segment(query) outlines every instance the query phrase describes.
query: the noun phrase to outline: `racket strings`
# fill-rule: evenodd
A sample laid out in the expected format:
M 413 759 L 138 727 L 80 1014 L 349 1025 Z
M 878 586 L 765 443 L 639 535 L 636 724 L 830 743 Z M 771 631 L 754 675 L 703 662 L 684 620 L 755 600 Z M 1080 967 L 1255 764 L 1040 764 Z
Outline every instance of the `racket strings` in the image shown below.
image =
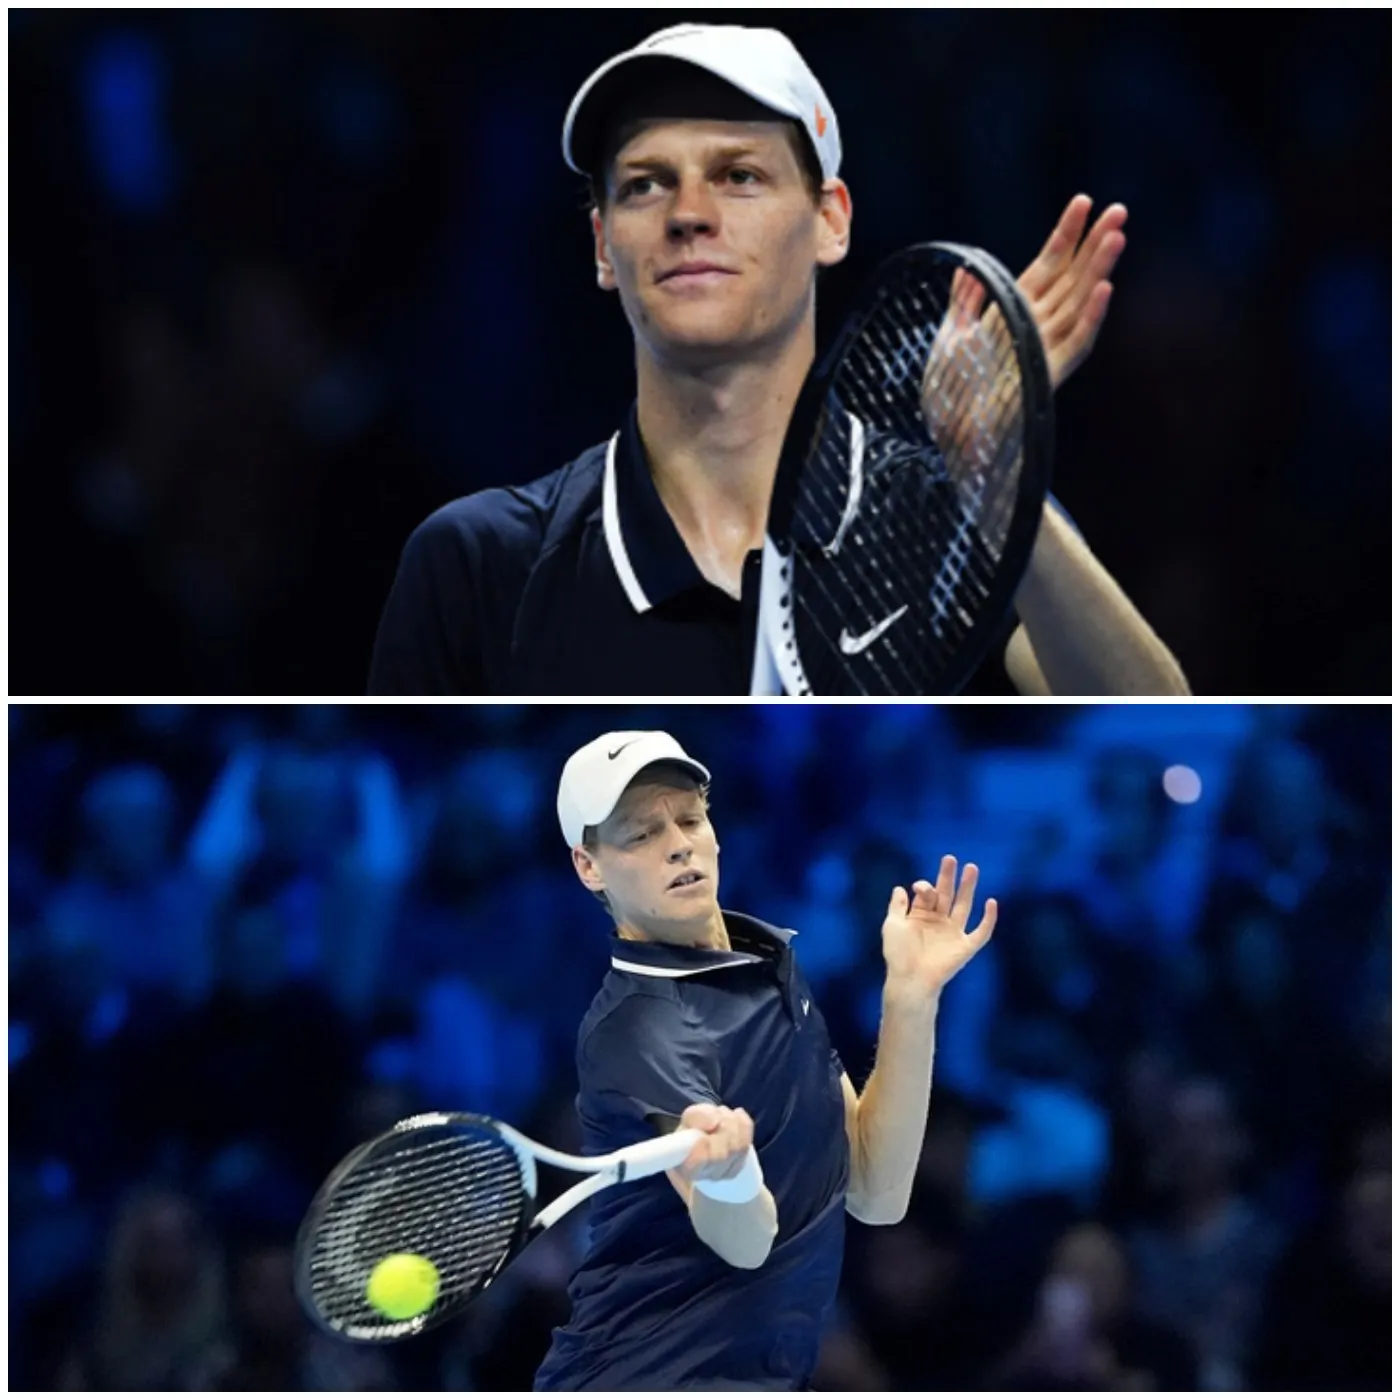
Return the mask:
M 879 395 L 890 410 L 882 427 L 904 438 L 933 438 L 953 480 L 989 510 L 978 521 L 990 545 L 1000 548 L 1015 498 L 1014 478 L 993 470 L 1006 464 L 998 456 L 1009 444 L 1019 455 L 1021 386 L 1014 345 L 995 306 L 970 328 L 946 330 L 952 313 L 942 297 L 927 287 L 913 282 L 886 303 L 888 315 L 874 317 L 848 359 L 854 397 L 880 411 L 869 382 L 873 373 L 888 374 L 892 362 L 901 369 L 900 395 Z M 915 376 L 907 346 L 930 344 L 929 351 L 918 365 L 919 401 L 915 403 L 910 395 Z M 984 495 L 989 484 L 994 488 L 991 502 Z
M 527 1200 L 518 1160 L 510 1147 L 498 1138 L 444 1127 L 407 1134 L 357 1163 L 333 1187 L 322 1211 L 305 1271 L 313 1305 L 332 1327 L 354 1337 L 375 1338 L 415 1331 L 419 1320 L 392 1322 L 370 1306 L 365 1293 L 369 1277 L 377 1264 L 392 1254 L 418 1254 L 430 1260 L 439 1275 L 438 1297 L 430 1313 L 474 1294 L 491 1277 L 516 1236 Z
M 846 676 L 863 693 L 870 691 L 861 673 L 871 673 L 880 692 L 925 693 L 927 680 L 945 665 L 973 625 L 978 605 L 990 593 L 997 571 L 995 554 L 1006 539 L 1017 501 L 1022 442 L 1020 371 L 1013 340 L 996 306 L 978 318 L 951 311 L 943 287 L 915 276 L 889 291 L 845 353 L 833 390 L 836 402 L 865 423 L 868 446 L 863 496 L 842 548 L 804 571 L 805 588 L 795 589 L 795 605 L 823 635 L 855 605 L 854 626 L 874 626 L 909 596 L 894 580 L 918 578 L 940 626 L 927 630 L 917 654 L 889 645 L 869 648 Z M 820 533 L 842 517 L 851 488 L 848 434 L 827 426 L 800 480 L 797 509 Z M 898 444 L 893 452 L 882 451 L 882 437 Z M 894 464 L 882 470 L 881 455 Z
M 827 556 L 827 562 L 807 575 L 822 593 L 827 606 L 837 614 L 848 613 L 854 601 L 859 600 L 860 612 L 850 620 L 857 629 L 876 624 L 899 605 L 899 592 L 890 573 L 879 567 L 879 560 L 889 556 L 896 548 L 896 523 L 889 512 L 878 508 L 878 502 L 859 511 L 852 529 L 852 548 L 842 556 Z M 902 664 L 900 654 L 870 653 L 869 660 L 879 681 L 880 691 L 907 689 L 919 685 L 919 677 Z M 847 456 L 835 443 L 824 448 L 834 460 L 824 476 L 829 480 L 844 467 L 843 458 Z M 830 587 L 826 581 L 829 572 L 839 587 Z M 810 610 L 809 601 L 802 597 L 801 603 Z M 862 692 L 867 694 L 866 687 L 856 678 Z
M 933 530 L 924 536 L 945 550 L 934 579 L 933 602 L 942 610 L 953 604 L 957 580 L 980 584 L 978 602 L 989 593 L 996 570 L 990 550 L 1000 551 L 1016 499 L 1014 470 L 1009 477 L 1013 490 L 1006 492 L 1007 474 L 996 471 L 998 454 L 1009 440 L 1019 459 L 1020 429 L 1015 417 L 1020 400 L 1019 372 L 1012 353 L 999 354 L 978 329 L 963 333 L 960 345 L 944 346 L 941 332 L 922 373 L 919 404 L 915 410 L 905 400 L 902 420 L 889 424 L 890 432 L 931 435 L 957 492 L 937 493 L 931 503 L 952 535 L 941 541 Z M 929 322 L 947 321 L 941 304 L 930 300 L 926 313 Z M 971 549 L 973 523 L 987 550 Z M 860 370 L 860 357 L 853 359 L 853 370 Z M 1002 349 L 1010 352 L 1009 337 Z
M 878 551 L 867 549 L 871 534 L 878 536 L 890 531 L 885 512 L 861 508 L 852 527 L 849 550 L 842 556 L 825 555 L 831 563 L 829 570 L 841 584 L 841 596 L 826 583 L 827 565 L 809 572 L 809 577 L 835 615 L 850 604 L 852 594 L 866 601 L 867 605 L 876 608 L 882 587 L 894 597 L 888 578 L 870 566 Z M 841 516 L 850 486 L 850 455 L 848 423 L 842 421 L 826 432 L 817 448 L 818 470 L 807 473 L 804 481 L 805 503 L 812 517 Z M 883 685 L 896 683 L 878 657 L 872 659 Z M 798 591 L 799 602 L 810 610 L 810 604 Z
M 899 591 L 893 582 L 894 573 L 882 567 L 882 561 L 897 553 L 896 524 L 889 511 L 863 505 L 850 534 L 850 548 L 839 556 L 828 555 L 804 576 L 809 587 L 820 594 L 825 609 L 819 615 L 808 592 L 798 588 L 793 596 L 798 608 L 824 630 L 824 615 L 839 617 L 850 613 L 853 603 L 860 609 L 858 627 L 879 622 L 879 607 L 888 602 L 891 611 L 899 605 Z M 819 469 L 808 474 L 806 505 L 823 516 L 843 506 L 842 491 L 849 486 L 848 449 L 829 441 L 819 448 Z M 867 659 L 878 680 L 877 693 L 917 691 L 922 687 L 922 668 L 912 670 L 899 652 L 869 652 Z M 857 671 L 849 675 L 861 693 L 871 693 Z M 844 486 L 835 484 L 839 472 L 847 474 Z

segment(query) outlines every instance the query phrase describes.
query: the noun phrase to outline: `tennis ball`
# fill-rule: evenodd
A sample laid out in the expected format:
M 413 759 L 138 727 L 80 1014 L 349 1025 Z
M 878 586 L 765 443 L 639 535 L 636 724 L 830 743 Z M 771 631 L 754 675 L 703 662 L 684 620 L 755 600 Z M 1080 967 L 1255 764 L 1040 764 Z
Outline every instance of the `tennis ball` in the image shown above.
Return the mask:
M 429 1259 L 417 1254 L 400 1253 L 388 1256 L 377 1264 L 370 1275 L 366 1290 L 367 1300 L 374 1309 L 390 1320 L 401 1321 L 417 1317 L 426 1312 L 437 1299 L 439 1288 L 439 1272 Z

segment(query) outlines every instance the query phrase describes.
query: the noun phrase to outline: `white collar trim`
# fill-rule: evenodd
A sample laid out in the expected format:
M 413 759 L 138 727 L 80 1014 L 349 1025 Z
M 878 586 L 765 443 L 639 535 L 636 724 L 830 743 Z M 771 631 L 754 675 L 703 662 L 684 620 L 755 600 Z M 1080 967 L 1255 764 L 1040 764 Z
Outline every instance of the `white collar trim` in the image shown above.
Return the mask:
M 688 969 L 663 968 L 630 962 L 613 956 L 610 961 L 613 968 L 646 976 L 665 978 L 679 978 L 710 972 L 720 968 L 744 965 L 749 965 L 751 960 L 747 958 L 736 959 L 722 963 Z
M 649 610 L 652 606 L 636 576 L 628 554 L 620 525 L 616 463 L 616 455 L 620 432 L 611 439 L 607 450 L 603 483 L 603 526 L 606 545 L 619 580 L 634 610 L 639 613 Z

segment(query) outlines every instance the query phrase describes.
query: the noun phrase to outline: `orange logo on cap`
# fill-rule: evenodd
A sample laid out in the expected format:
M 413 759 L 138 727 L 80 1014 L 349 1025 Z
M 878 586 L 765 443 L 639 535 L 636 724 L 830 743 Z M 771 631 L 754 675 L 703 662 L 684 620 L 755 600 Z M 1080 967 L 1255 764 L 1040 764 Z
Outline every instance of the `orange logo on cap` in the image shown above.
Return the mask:
M 824 136 L 828 122 L 819 105 L 815 106 L 816 129 L 819 138 Z

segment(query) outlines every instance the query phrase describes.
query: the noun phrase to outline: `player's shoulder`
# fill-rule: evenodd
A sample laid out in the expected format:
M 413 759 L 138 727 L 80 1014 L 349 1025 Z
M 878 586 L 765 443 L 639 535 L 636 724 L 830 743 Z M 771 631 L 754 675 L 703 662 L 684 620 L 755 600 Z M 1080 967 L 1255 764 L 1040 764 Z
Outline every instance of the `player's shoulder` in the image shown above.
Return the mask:
M 598 444 L 563 466 L 523 484 L 486 488 L 455 499 L 436 509 L 412 532 L 410 548 L 435 554 L 446 551 L 487 552 L 497 557 L 503 554 L 538 554 L 561 511 L 573 516 L 600 499 L 605 447 Z
M 651 1036 L 657 1024 L 674 1025 L 682 1018 L 681 995 L 675 978 L 643 978 L 614 971 L 609 973 L 580 1025 L 577 1047 L 580 1057 L 609 1054 L 619 1045 L 627 1046 Z

